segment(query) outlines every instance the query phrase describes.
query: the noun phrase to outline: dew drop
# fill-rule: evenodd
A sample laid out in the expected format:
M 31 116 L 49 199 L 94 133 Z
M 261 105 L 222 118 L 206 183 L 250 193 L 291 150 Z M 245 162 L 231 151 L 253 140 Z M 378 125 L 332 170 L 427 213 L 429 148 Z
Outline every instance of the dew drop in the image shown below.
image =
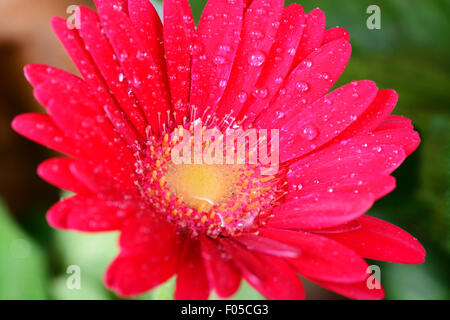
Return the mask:
M 251 31 L 249 36 L 251 36 L 249 37 L 255 40 L 259 40 L 264 38 L 264 34 L 261 32 L 257 30 L 253 31 Z
M 248 97 L 247 93 L 245 92 L 240 92 L 238 95 L 238 99 L 241 103 L 245 103 Z
M 251 66 L 258 67 L 262 65 L 265 61 L 265 54 L 262 52 L 260 51 L 256 51 L 258 52 L 252 53 L 249 57 L 248 62 Z
M 256 88 L 253 93 L 253 94 L 256 98 L 263 99 L 267 97 L 268 93 L 268 89 L 266 88 Z
M 216 56 L 214 59 L 214 63 L 218 65 L 221 65 L 225 63 L 225 58 L 221 56 Z
M 302 137 L 310 141 L 317 137 L 318 133 L 318 131 L 316 127 L 312 125 L 307 125 L 301 129 L 300 133 Z
M 308 90 L 309 89 L 309 85 L 305 82 L 301 81 L 297 83 L 296 84 L 296 88 L 302 92 L 304 92 Z

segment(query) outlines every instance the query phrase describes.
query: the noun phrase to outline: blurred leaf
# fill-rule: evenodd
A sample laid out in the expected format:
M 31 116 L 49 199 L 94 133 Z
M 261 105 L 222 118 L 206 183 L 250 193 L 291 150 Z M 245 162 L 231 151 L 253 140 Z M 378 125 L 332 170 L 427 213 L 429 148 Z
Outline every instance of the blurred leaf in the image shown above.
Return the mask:
M 228 299 L 231 300 L 265 300 L 265 297 L 263 296 L 247 283 L 246 281 L 242 280 L 240 287 L 235 295 Z M 211 293 L 210 299 L 219 300 L 221 300 L 220 296 L 219 298 L 215 293 Z
M 428 249 L 426 262 L 419 265 L 406 265 L 390 263 L 381 263 L 381 280 L 386 290 L 386 299 L 409 299 L 432 300 L 445 300 L 450 299 L 448 267 L 448 259 L 440 257 Z
M 117 239 L 119 234 L 115 232 L 107 233 L 98 233 L 94 234 L 59 231 L 55 230 L 55 241 L 57 250 L 62 263 L 62 268 L 61 273 L 54 282 L 52 294 L 55 294 L 55 298 L 61 298 L 82 296 L 84 294 L 89 297 L 102 299 L 109 296 L 113 297 L 108 290 L 104 288 L 103 281 L 105 271 L 107 267 L 118 253 Z M 82 288 L 79 290 L 74 290 L 64 289 L 65 281 L 70 275 L 65 272 L 70 265 L 75 265 L 79 267 L 81 271 L 81 278 Z
M 62 300 L 106 300 L 110 298 L 109 294 L 105 290 L 102 284 L 97 281 L 86 276 L 82 272 L 81 277 L 81 289 L 70 289 L 67 285 L 67 276 L 65 275 L 60 276 L 52 280 L 51 286 L 50 290 L 52 295 L 55 299 Z
M 47 295 L 45 287 L 46 281 L 46 268 L 44 256 L 40 249 L 16 224 L 11 218 L 3 202 L 0 199 L 0 295 L 0 299 L 46 299 Z
M 144 294 L 139 297 L 139 300 L 172 300 L 174 297 L 176 278 L 176 276 L 174 276 L 168 280 L 167 281 L 151 291 L 148 292 Z

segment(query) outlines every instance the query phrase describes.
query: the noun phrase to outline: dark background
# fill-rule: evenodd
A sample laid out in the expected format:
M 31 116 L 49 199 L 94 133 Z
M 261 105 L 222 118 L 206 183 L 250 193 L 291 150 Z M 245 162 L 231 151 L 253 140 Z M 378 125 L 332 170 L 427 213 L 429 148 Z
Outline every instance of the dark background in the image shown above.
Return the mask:
M 418 237 L 428 251 L 425 264 L 414 266 L 374 262 L 381 267 L 381 279 L 387 291 L 386 299 L 449 299 L 450 221 L 450 193 L 449 189 L 450 161 L 450 78 L 449 74 L 450 32 L 450 0 L 391 0 L 387 1 L 363 0 L 311 0 L 299 2 L 307 12 L 319 6 L 327 15 L 327 27 L 342 26 L 350 32 L 353 52 L 349 65 L 337 85 L 341 85 L 352 80 L 370 79 L 376 81 L 379 88 L 391 88 L 398 91 L 400 98 L 394 113 L 410 117 L 423 138 L 421 146 L 394 174 L 397 179 L 398 188 L 374 206 L 370 213 L 398 225 Z M 15 115 L 25 112 L 44 110 L 33 100 L 31 88 L 24 79 L 22 69 L 26 63 L 43 63 L 76 72 L 49 27 L 50 18 L 55 15 L 67 17 L 66 8 L 73 4 L 93 5 L 90 0 L 0 0 L 0 253 L 0 298 L 37 299 L 54 298 L 115 299 L 114 295 L 103 289 L 102 275 L 108 263 L 116 253 L 116 234 L 89 235 L 54 231 L 45 222 L 45 210 L 62 196 L 61 192 L 40 180 L 35 173 L 37 164 L 53 154 L 48 150 L 20 137 L 10 129 L 10 123 Z M 72 264 L 80 266 L 82 271 L 82 290 L 68 290 L 66 268 Z M 381 8 L 381 30 L 370 30 L 366 27 L 367 7 L 374 4 Z M 170 299 L 173 289 L 173 279 L 166 284 L 141 298 L 145 299 Z M 338 297 L 307 282 L 308 299 L 334 299 Z M 244 284 L 236 298 L 255 299 L 261 296 Z M 190 0 L 197 22 L 206 0 Z

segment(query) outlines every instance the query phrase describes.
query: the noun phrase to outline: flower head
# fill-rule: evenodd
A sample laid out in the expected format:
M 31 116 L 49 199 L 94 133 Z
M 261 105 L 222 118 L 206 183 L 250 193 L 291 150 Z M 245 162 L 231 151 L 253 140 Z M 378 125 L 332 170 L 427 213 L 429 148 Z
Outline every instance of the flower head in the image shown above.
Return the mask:
M 40 65 L 28 65 L 25 71 L 36 98 L 47 110 L 46 114 L 23 114 L 14 119 L 13 128 L 22 135 L 68 156 L 46 160 L 38 169 L 39 175 L 50 183 L 77 194 L 55 204 L 48 212 L 47 218 L 51 226 L 62 229 L 95 232 L 120 230 L 120 254 L 109 267 L 105 280 L 107 286 L 122 296 L 136 296 L 177 275 L 175 297 L 181 299 L 205 299 L 213 289 L 222 298 L 235 294 L 242 277 L 266 297 L 276 299 L 303 299 L 304 293 L 299 274 L 326 288 L 352 298 L 383 298 L 383 289 L 369 290 L 366 258 L 403 263 L 422 263 L 426 252 L 417 240 L 399 228 L 365 214 L 375 201 L 393 190 L 396 182 L 390 175 L 419 144 L 420 139 L 407 118 L 390 115 L 398 99 L 394 90 L 379 90 L 372 81 L 355 81 L 328 93 L 346 66 L 351 52 L 348 33 L 342 28 L 325 29 L 325 15 L 319 8 L 307 14 L 296 4 L 284 7 L 284 0 L 209 0 L 196 29 L 188 0 L 164 0 L 164 24 L 148 0 L 95 0 L 98 13 L 84 7 L 79 8 L 80 28 L 71 28 L 63 18 L 52 19 L 52 26 L 81 73 L 82 79 L 56 68 Z M 234 133 L 237 143 L 226 144 L 223 132 Z

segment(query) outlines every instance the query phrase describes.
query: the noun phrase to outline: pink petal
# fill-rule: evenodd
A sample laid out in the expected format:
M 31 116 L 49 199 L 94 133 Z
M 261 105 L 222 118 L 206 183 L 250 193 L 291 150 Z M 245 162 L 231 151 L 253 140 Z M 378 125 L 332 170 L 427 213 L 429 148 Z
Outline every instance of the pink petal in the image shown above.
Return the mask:
M 121 184 L 114 181 L 114 173 L 100 163 L 100 164 L 87 160 L 78 159 L 70 164 L 70 170 L 73 176 L 85 185 L 91 192 L 99 194 L 106 194 L 112 196 L 119 196 L 123 194 L 123 192 Z
M 221 243 L 224 247 L 231 255 L 235 263 L 241 270 L 244 277 L 256 290 L 269 299 L 275 299 L 279 300 L 290 299 L 304 299 L 305 297 L 303 286 L 299 278 L 291 267 L 282 259 L 275 257 L 262 254 L 254 254 L 229 240 L 221 239 Z
M 70 166 L 74 161 L 73 159 L 65 158 L 53 158 L 45 161 L 40 164 L 37 170 L 39 176 L 46 181 L 62 189 L 65 189 L 77 193 L 84 193 L 82 194 L 90 193 L 90 190 L 83 184 L 72 174 L 70 170 Z
M 349 43 L 343 40 L 338 40 L 325 45 L 307 57 L 304 61 L 294 69 L 288 77 L 280 90 L 273 100 L 256 121 L 255 125 L 261 128 L 281 128 L 284 123 L 289 119 L 297 116 L 298 113 L 327 93 L 337 80 L 343 71 L 349 59 L 351 52 L 351 47 Z
M 361 282 L 357 283 L 346 284 L 330 282 L 312 280 L 317 284 L 326 289 L 330 290 L 347 297 L 352 299 L 365 300 L 380 300 L 384 298 L 385 292 L 382 287 L 378 288 L 369 289 L 366 281 Z
M 234 240 L 240 243 L 249 250 L 266 254 L 276 256 L 283 258 L 294 258 L 299 257 L 302 253 L 298 248 L 285 244 L 281 242 L 272 240 L 262 236 L 249 234 L 236 237 Z
M 76 65 L 85 80 L 91 94 L 103 108 L 113 124 L 127 142 L 131 145 L 138 139 L 133 129 L 129 127 L 127 121 L 119 114 L 119 108 L 116 102 L 109 92 L 109 90 L 100 72 L 92 59 L 76 30 L 69 30 L 65 19 L 59 18 L 54 18 L 51 23 L 55 32 Z M 65 76 L 65 82 L 70 81 L 75 81 L 75 77 Z
M 206 237 L 201 237 L 201 245 L 202 255 L 211 289 L 215 290 L 218 296 L 225 298 L 231 297 L 239 288 L 241 281 L 241 275 L 240 270 L 235 267 L 229 255 L 222 249 L 217 241 L 214 241 Z
M 241 94 L 255 94 L 254 89 L 257 80 L 263 69 L 263 67 L 267 60 L 267 56 L 274 42 L 276 33 L 280 24 L 279 21 L 283 8 L 284 0 L 254 0 L 246 10 L 244 17 L 240 42 L 229 79 L 229 84 L 226 88 L 214 114 L 220 122 L 226 115 L 232 120 L 236 118 L 244 104 Z
M 292 259 L 288 259 L 288 262 L 293 265 L 300 274 L 304 276 L 325 281 L 332 281 L 344 283 L 363 281 L 367 276 L 367 263 L 358 255 L 353 251 L 335 241 L 331 241 L 325 237 L 304 232 L 272 229 L 261 229 L 261 235 L 299 248 L 302 252 L 302 256 Z
M 103 6 L 106 6 L 114 8 L 115 10 L 122 11 L 127 14 L 128 14 L 128 1 L 130 0 L 94 0 L 95 5 L 98 9 L 99 8 Z
M 62 83 L 45 83 L 35 88 L 35 96 L 42 104 L 46 105 L 51 116 L 59 127 L 69 135 L 76 141 L 78 147 L 82 152 L 83 157 L 95 161 L 111 172 L 110 176 L 126 190 L 136 192 L 136 188 L 133 181 L 135 174 L 133 166 L 135 161 L 128 148 L 119 137 L 105 117 L 98 113 L 98 106 L 87 96 L 78 95 L 73 87 L 68 87 Z M 47 97 L 54 92 L 58 93 L 51 98 Z
M 372 131 L 378 127 L 389 115 L 393 110 L 398 100 L 398 95 L 394 90 L 386 89 L 379 91 L 374 101 L 364 113 L 343 132 L 338 137 L 339 140 L 347 139 L 357 135 Z
M 147 208 L 124 222 L 121 231 L 120 241 L 121 253 L 110 266 L 107 271 L 105 279 L 106 286 L 116 292 L 121 296 L 135 296 L 149 290 L 166 281 L 175 274 L 180 252 L 181 237 L 173 226 L 159 216 L 153 213 Z
M 101 199 L 95 196 L 89 196 L 77 195 L 63 200 L 55 204 L 47 213 L 47 221 L 53 227 L 59 229 L 73 230 L 89 232 L 108 231 L 117 230 L 120 228 L 125 217 L 135 213 L 137 209 L 135 205 L 131 202 L 127 202 L 122 200 L 113 200 Z
M 120 243 L 120 247 L 123 253 L 131 254 L 137 250 L 144 251 L 149 251 L 161 256 L 165 254 L 171 257 L 176 256 L 181 252 L 182 242 L 182 238 L 179 231 L 175 226 L 170 223 L 163 217 L 154 212 L 144 203 L 138 203 L 138 213 L 126 220 L 123 224 L 121 230 Z
M 76 155 L 79 153 L 72 140 L 63 133 L 55 124 L 48 114 L 29 113 L 25 114 L 22 114 L 13 119 L 12 127 L 15 131 L 31 140 L 50 148 L 68 155 Z
M 174 275 L 177 261 L 176 256 L 152 252 L 149 248 L 149 250 L 139 250 L 129 253 L 121 253 L 111 264 L 106 272 L 105 281 L 105 286 L 114 291 L 121 297 L 133 297 L 146 292 L 165 282 Z
M 425 250 L 418 240 L 405 231 L 396 226 L 389 223 L 370 216 L 362 216 L 357 220 L 361 227 L 350 232 L 331 234 L 327 234 L 326 237 L 333 239 L 351 248 L 359 254 L 364 257 L 371 259 L 400 263 L 414 264 L 423 263 L 425 258 Z
M 101 29 L 100 22 L 96 13 L 89 9 L 84 7 L 80 7 L 81 21 L 80 35 L 87 47 L 90 54 L 97 65 L 109 88 L 110 88 L 121 107 L 126 114 L 133 125 L 139 133 L 141 137 L 146 137 L 146 133 L 147 121 L 138 102 L 131 86 L 125 77 L 121 68 L 117 61 L 114 53 L 108 40 Z
M 305 186 L 317 183 L 332 181 L 339 181 L 343 179 L 351 178 L 356 175 L 370 173 L 376 175 L 387 175 L 393 172 L 405 159 L 405 154 L 402 148 L 398 146 L 373 143 L 369 136 L 363 135 L 341 143 L 332 145 L 325 148 L 300 160 L 291 166 L 287 178 L 290 184 L 300 184 L 300 189 Z
M 261 94 L 262 90 L 267 90 L 267 95 L 263 98 L 257 98 L 250 92 L 241 95 L 240 97 L 245 103 L 241 113 L 240 118 L 245 117 L 246 123 L 251 124 L 262 110 L 266 108 L 268 104 L 278 91 L 289 71 L 293 62 L 297 47 L 303 34 L 305 23 L 304 12 L 302 7 L 297 4 L 292 4 L 283 9 L 283 14 L 280 20 L 280 27 L 278 28 L 274 43 L 268 55 L 267 60 L 256 83 L 255 88 L 256 86 Z
M 395 129 L 402 128 L 408 128 L 413 129 L 413 126 L 410 119 L 402 116 L 394 115 L 390 115 L 376 128 L 379 130 Z
M 335 27 L 324 31 L 323 44 L 339 39 L 343 39 L 347 41 L 351 40 L 350 39 L 350 36 L 348 31 L 343 28 L 339 27 Z
M 302 38 L 298 47 L 293 66 L 295 67 L 300 62 L 322 44 L 324 37 L 325 27 L 326 23 L 326 19 L 325 15 L 323 11 L 317 8 L 313 10 L 306 15 L 306 27 Z
M 99 6 L 99 14 L 102 25 L 112 45 L 125 76 L 133 87 L 133 90 L 141 105 L 153 132 L 158 133 L 168 128 L 170 117 L 170 108 L 169 93 L 162 73 L 158 66 L 158 61 L 154 60 L 151 54 L 150 49 L 138 29 L 123 12 L 115 10 L 107 6 Z
M 195 26 L 188 0 L 166 0 L 163 2 L 164 10 L 164 45 L 171 92 L 172 105 L 174 109 L 175 117 L 177 124 L 183 123 L 183 120 L 188 114 L 190 92 L 191 66 L 191 54 L 190 49 L 193 45 L 193 40 L 195 33 Z
M 178 300 L 203 300 L 208 299 L 210 290 L 206 273 L 201 254 L 200 243 L 201 242 L 187 238 L 181 255 L 178 272 L 177 273 L 176 288 L 174 297 Z
M 292 200 L 299 197 L 313 193 L 340 192 L 352 192 L 356 194 L 361 194 L 366 193 L 372 195 L 376 200 L 391 192 L 395 187 L 395 178 L 391 176 L 385 176 L 370 174 L 357 174 L 350 176 L 343 176 L 337 175 L 328 179 L 321 179 L 319 178 L 315 179 L 314 183 L 303 186 L 299 189 L 298 184 L 288 184 L 288 194 L 286 198 L 288 200 Z
M 372 81 L 361 81 L 349 84 L 336 90 L 312 104 L 298 111 L 297 116 L 284 124 L 280 131 L 280 160 L 283 162 L 301 156 L 310 152 L 326 143 L 332 139 L 345 129 L 363 113 L 374 99 L 378 90 Z
M 399 127 L 395 130 L 386 129 L 382 130 L 383 128 L 378 129 L 374 132 L 372 137 L 378 141 L 382 141 L 386 143 L 391 143 L 400 146 L 404 149 L 406 156 L 408 156 L 417 149 L 421 141 L 419 134 L 415 131 L 410 129 L 410 125 L 405 125 L 403 128 Z
M 166 69 L 164 57 L 164 51 L 163 26 L 158 14 L 151 2 L 147 0 L 128 0 L 128 9 L 130 18 L 145 40 L 145 44 L 149 49 L 154 61 L 158 65 L 159 71 L 166 75 Z
M 359 194 L 339 192 L 334 192 L 330 193 L 324 193 L 310 194 L 301 198 L 287 202 L 273 209 L 274 217 L 268 221 L 267 226 L 272 228 L 291 229 L 303 229 L 324 228 L 336 226 L 352 220 L 367 212 L 373 203 L 373 197 L 368 194 Z
M 237 0 L 233 3 L 227 0 L 209 0 L 205 7 L 197 29 L 197 36 L 193 47 L 190 102 L 192 110 L 191 120 L 199 117 L 203 117 L 205 113 L 214 110 L 223 93 L 228 82 L 240 39 L 242 24 L 244 6 L 242 0 Z

